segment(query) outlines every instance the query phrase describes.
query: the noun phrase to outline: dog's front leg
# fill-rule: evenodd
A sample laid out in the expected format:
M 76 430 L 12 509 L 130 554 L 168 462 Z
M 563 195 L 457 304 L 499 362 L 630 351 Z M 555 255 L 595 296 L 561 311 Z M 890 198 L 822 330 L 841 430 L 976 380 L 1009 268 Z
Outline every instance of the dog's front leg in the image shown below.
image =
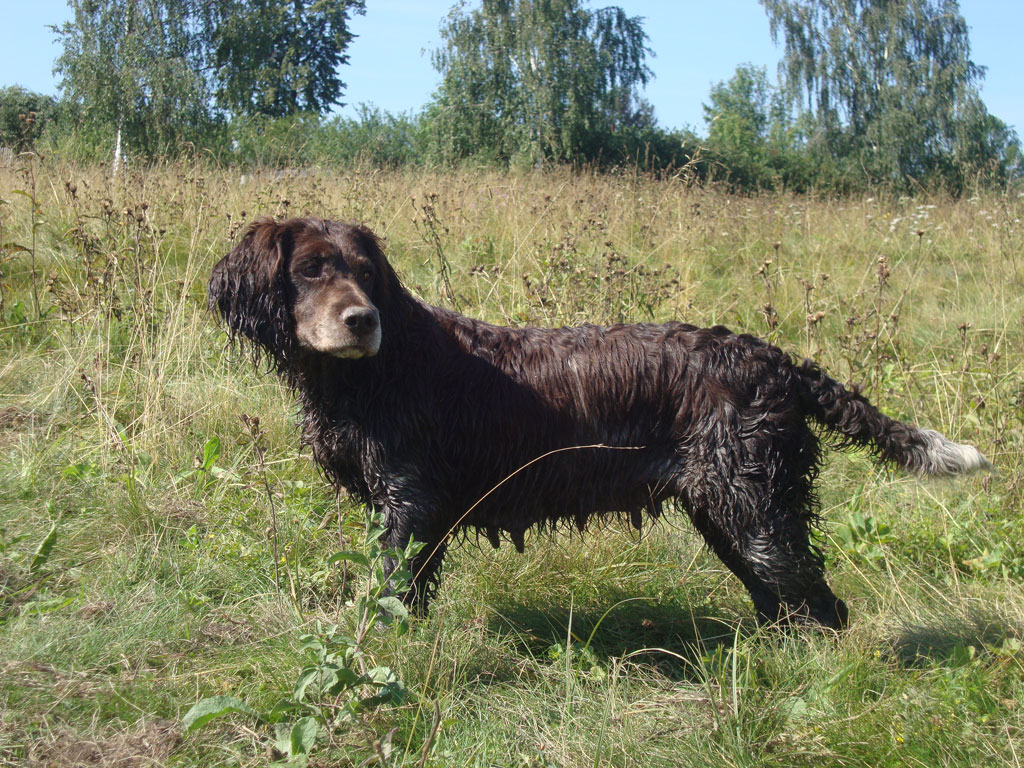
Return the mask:
M 441 530 L 436 521 L 438 516 L 431 506 L 423 504 L 423 497 L 419 496 L 415 504 L 392 497 L 385 509 L 386 542 L 389 548 L 401 551 L 406 549 L 411 541 L 418 542 L 422 547 L 407 560 L 406 567 L 411 574 L 408 590 L 400 596 L 405 604 L 409 606 L 419 615 L 425 615 L 428 604 L 435 594 L 439 585 L 440 569 L 446 549 L 446 530 Z M 388 575 L 393 574 L 398 565 L 394 556 L 385 559 L 385 567 Z

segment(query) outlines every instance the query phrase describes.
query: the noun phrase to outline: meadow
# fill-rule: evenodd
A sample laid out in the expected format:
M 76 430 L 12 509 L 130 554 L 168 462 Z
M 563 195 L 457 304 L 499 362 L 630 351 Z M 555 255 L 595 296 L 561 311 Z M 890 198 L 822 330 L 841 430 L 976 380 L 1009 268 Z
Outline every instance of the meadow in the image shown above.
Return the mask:
M 816 198 L 777 193 L 740 197 L 678 177 L 551 171 L 319 169 L 251 172 L 185 159 L 121 173 L 26 154 L 0 168 L 0 764 L 39 766 L 258 766 L 281 760 L 324 766 L 985 766 L 1020 765 L 1024 757 L 1024 224 L 1024 195 L 983 191 L 971 196 Z M 375 599 L 377 543 L 364 511 L 331 492 L 298 442 L 295 401 L 281 383 L 231 348 L 206 307 L 206 278 L 249 221 L 264 216 L 312 215 L 366 222 L 379 234 L 402 279 L 419 296 L 504 325 L 680 320 L 755 333 L 861 387 L 886 412 L 980 447 L 997 469 L 959 482 L 918 481 L 852 453 L 829 452 L 818 485 L 830 583 L 851 608 L 851 627 L 841 635 L 759 629 L 744 590 L 677 513 L 638 533 L 618 524 L 528 537 L 525 555 L 467 537 L 447 555 L 444 583 L 428 617 L 410 619 Z M 183 719 L 197 701 L 215 698 L 229 713 L 191 730 Z M 310 682 L 332 663 L 337 684 L 330 692 Z M 369 684 L 366 671 L 382 670 L 389 686 Z

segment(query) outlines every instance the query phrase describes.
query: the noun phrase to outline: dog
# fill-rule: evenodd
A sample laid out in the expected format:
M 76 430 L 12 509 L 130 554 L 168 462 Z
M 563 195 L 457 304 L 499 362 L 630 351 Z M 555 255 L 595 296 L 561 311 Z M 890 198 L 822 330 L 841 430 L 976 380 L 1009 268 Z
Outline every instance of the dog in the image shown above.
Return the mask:
M 640 529 L 645 515 L 657 519 L 666 503 L 685 512 L 706 543 L 748 590 L 760 622 L 807 624 L 839 629 L 848 623 L 848 609 L 825 582 L 823 554 L 810 537 L 818 521 L 813 483 L 819 469 L 821 437 L 842 447 L 863 446 L 879 459 L 920 475 L 962 475 L 991 466 L 977 449 L 884 416 L 864 397 L 833 380 L 811 361 L 796 363 L 783 351 L 751 335 L 678 323 L 542 328 L 503 328 L 425 303 L 406 290 L 384 255 L 379 239 L 365 226 L 308 218 L 256 221 L 212 271 L 208 300 L 225 325 L 231 341 L 246 341 L 257 361 L 265 358 L 301 399 L 303 437 L 329 481 L 384 514 L 387 544 L 403 548 L 411 538 L 426 544 L 410 565 L 415 575 L 405 600 L 423 610 L 436 589 L 441 561 L 452 532 L 467 528 L 483 534 L 495 548 L 506 538 L 522 552 L 526 530 L 569 522 L 583 530 L 596 517 L 620 514 Z

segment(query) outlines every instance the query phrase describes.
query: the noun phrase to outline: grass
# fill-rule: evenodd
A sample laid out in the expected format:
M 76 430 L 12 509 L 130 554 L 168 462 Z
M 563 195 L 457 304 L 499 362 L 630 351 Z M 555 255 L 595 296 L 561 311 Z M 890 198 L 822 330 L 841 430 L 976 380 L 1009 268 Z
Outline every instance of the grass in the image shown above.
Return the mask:
M 681 319 L 700 325 L 720 323 L 771 338 L 797 356 L 813 356 L 839 379 L 857 381 L 885 411 L 980 446 L 999 472 L 958 483 L 923 483 L 875 466 L 863 456 L 832 453 L 819 481 L 831 583 L 851 606 L 852 626 L 842 637 L 757 630 L 745 592 L 680 519 L 667 519 L 639 537 L 615 523 L 587 535 L 534 536 L 524 555 L 467 541 L 449 554 L 444 585 L 432 612 L 406 632 L 374 631 L 361 648 L 376 663 L 389 666 L 413 693 L 406 702 L 367 711 L 317 744 L 309 765 L 552 766 L 1020 765 L 1024 753 L 1024 523 L 1021 515 L 1024 400 L 1024 198 L 988 192 L 966 199 L 744 197 L 631 174 L 307 170 L 253 174 L 182 161 L 109 179 L 104 170 L 25 156 L 0 176 L 0 765 L 264 765 L 275 759 L 273 728 L 240 714 L 185 733 L 181 717 L 200 698 L 230 693 L 263 712 L 289 693 L 306 661 L 298 639 L 317 626 L 349 621 L 359 571 L 326 564 L 336 550 L 361 546 L 364 512 L 333 496 L 298 445 L 292 397 L 229 350 L 205 307 L 205 278 L 245 223 L 260 215 L 308 214 L 365 221 L 381 235 L 401 275 L 418 294 L 495 322 L 553 324 Z M 241 415 L 259 416 L 258 440 Z

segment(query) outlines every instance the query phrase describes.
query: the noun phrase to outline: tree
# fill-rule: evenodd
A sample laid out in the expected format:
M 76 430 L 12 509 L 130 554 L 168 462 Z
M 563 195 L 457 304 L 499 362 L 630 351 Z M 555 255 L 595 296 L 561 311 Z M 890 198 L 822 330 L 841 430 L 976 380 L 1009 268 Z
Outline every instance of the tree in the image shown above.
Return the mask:
M 55 111 L 55 101 L 52 96 L 36 93 L 19 86 L 0 87 L 0 146 L 8 147 L 19 152 L 29 149 L 47 122 L 51 120 Z
M 768 137 L 772 92 L 764 68 L 746 64 L 738 66 L 734 75 L 728 82 L 720 82 L 711 88 L 709 98 L 711 103 L 703 105 L 705 121 L 708 125 L 709 143 L 739 149 L 754 149 L 763 145 Z
M 73 19 L 55 30 L 64 46 L 54 70 L 60 74 L 63 96 L 80 107 L 85 128 L 116 129 L 134 151 L 150 155 L 170 149 L 179 141 L 198 141 L 224 115 L 255 114 L 279 116 L 305 111 L 321 114 L 338 102 L 345 85 L 337 76 L 337 66 L 348 62 L 343 52 L 352 38 L 347 28 L 349 12 L 364 13 L 364 0 L 73 0 Z
M 725 169 L 727 177 L 734 183 L 747 189 L 765 185 L 770 181 L 766 168 L 766 148 L 771 120 L 771 102 L 776 95 L 768 83 L 764 68 L 747 64 L 738 66 L 734 75 L 728 82 L 720 82 L 712 87 L 709 96 L 710 104 L 703 104 L 704 118 L 708 128 L 708 147 Z
M 645 59 L 650 53 L 640 17 L 629 17 L 617 6 L 590 11 L 581 7 L 580 0 L 483 0 L 480 8 L 468 12 L 463 4 L 453 9 L 440 29 L 445 46 L 434 52 L 433 63 L 444 79 L 427 114 L 438 139 L 442 156 L 452 159 L 485 153 L 504 161 L 518 155 L 534 159 L 575 160 L 592 158 L 601 152 L 602 139 L 625 124 L 648 125 L 654 122 L 649 106 L 639 98 L 638 91 L 652 76 Z
M 761 0 L 769 17 L 773 39 L 784 38 L 784 57 L 779 69 L 784 88 L 796 109 L 810 115 L 809 149 L 822 152 L 874 177 L 901 186 L 918 182 L 940 182 L 956 190 L 980 174 L 1004 181 L 1012 173 L 1017 141 L 1012 131 L 987 112 L 977 90 L 985 71 L 971 60 L 967 27 L 954 0 Z
M 198 37 L 188 13 L 189 4 L 157 0 L 73 0 L 73 19 L 56 29 L 64 48 L 55 65 L 55 72 L 62 76 L 60 87 L 66 100 L 80 107 L 82 120 L 87 128 L 115 129 L 119 148 L 122 135 L 136 151 L 149 155 L 166 150 L 183 136 L 194 132 L 209 119 L 207 86 L 202 74 Z
M 259 114 L 277 117 L 303 112 L 322 114 L 338 103 L 346 85 L 338 76 L 338 68 L 350 60 L 345 52 L 353 37 L 348 27 L 350 13 L 365 14 L 365 0 L 218 0 L 210 4 L 211 10 L 206 19 L 211 41 L 210 59 L 213 66 L 217 105 L 233 114 Z
M 828 180 L 822 177 L 830 169 L 817 166 L 816 179 L 808 175 L 809 168 L 799 123 L 792 120 L 784 94 L 769 82 L 764 68 L 742 63 L 730 80 L 712 86 L 708 104 L 703 105 L 708 131 L 706 148 L 720 178 L 722 174 L 733 186 L 747 190 L 782 187 L 802 192 L 812 186 L 828 186 Z

